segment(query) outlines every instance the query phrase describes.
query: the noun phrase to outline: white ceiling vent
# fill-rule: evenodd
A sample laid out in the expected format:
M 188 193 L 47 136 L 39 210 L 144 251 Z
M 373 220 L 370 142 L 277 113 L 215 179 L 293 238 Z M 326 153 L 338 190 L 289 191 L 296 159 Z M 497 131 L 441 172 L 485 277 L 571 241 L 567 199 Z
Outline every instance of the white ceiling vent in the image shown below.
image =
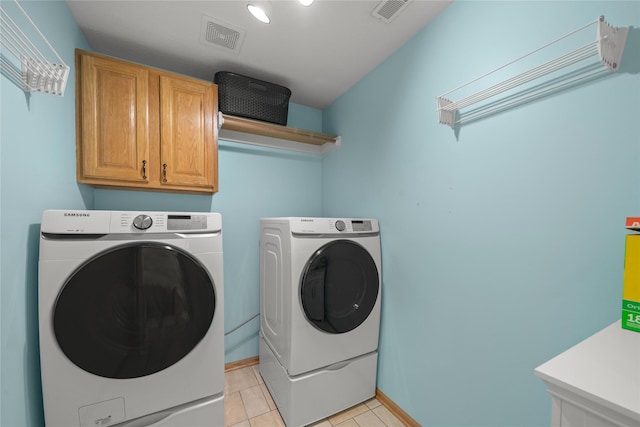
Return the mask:
M 410 0 L 383 0 L 375 7 L 371 14 L 374 17 L 386 23 L 389 23 L 398 16 L 403 9 L 407 6 Z
M 200 41 L 207 45 L 212 45 L 223 49 L 229 52 L 239 53 L 243 42 L 246 31 L 243 29 L 205 15 L 202 16 L 201 36 Z

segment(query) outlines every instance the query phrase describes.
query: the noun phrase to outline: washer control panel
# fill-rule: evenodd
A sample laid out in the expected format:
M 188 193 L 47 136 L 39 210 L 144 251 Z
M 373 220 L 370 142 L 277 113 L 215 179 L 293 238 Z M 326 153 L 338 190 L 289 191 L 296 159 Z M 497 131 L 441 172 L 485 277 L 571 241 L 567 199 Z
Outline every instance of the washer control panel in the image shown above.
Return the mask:
M 142 231 L 147 232 L 185 232 L 204 231 L 209 229 L 207 214 L 185 213 L 174 213 L 152 212 L 139 213 L 133 212 L 122 212 L 115 216 L 120 218 L 119 225 L 122 232 L 125 229 L 136 232 Z M 112 217 L 112 225 L 116 221 Z
M 155 212 L 113 212 L 111 222 L 112 232 L 140 232 L 151 233 L 174 232 L 188 232 L 211 231 L 214 226 L 210 220 L 213 214 L 201 213 L 177 213 Z
M 222 230 L 221 217 L 220 213 L 206 212 L 199 213 L 178 212 L 123 211 L 60 210 L 48 210 L 43 213 L 43 218 L 40 232 L 56 234 L 108 234 L 145 233 L 216 232 Z

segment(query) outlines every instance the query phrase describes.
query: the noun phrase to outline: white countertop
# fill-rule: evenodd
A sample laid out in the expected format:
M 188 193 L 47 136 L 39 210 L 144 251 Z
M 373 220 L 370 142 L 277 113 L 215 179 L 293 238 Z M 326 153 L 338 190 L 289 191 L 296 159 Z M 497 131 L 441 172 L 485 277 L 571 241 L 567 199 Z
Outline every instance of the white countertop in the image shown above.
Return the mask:
M 535 373 L 547 383 L 573 392 L 622 414 L 634 420 L 640 421 L 640 333 L 622 329 L 620 321 L 618 321 L 536 368 Z

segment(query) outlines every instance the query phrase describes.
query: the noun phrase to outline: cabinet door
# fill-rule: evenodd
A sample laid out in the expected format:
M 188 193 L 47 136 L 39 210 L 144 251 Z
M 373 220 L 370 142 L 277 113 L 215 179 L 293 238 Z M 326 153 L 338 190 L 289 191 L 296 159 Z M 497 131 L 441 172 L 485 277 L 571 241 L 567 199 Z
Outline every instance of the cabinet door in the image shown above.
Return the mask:
M 146 182 L 149 157 L 148 108 L 148 69 L 121 61 L 91 56 L 81 56 L 80 83 L 81 98 L 80 106 L 81 140 L 80 147 L 82 154 L 80 179 L 103 178 L 107 179 Z
M 217 86 L 211 83 L 172 76 L 162 75 L 160 79 L 161 172 L 161 184 L 169 186 L 192 187 L 217 191 L 217 129 L 216 123 Z

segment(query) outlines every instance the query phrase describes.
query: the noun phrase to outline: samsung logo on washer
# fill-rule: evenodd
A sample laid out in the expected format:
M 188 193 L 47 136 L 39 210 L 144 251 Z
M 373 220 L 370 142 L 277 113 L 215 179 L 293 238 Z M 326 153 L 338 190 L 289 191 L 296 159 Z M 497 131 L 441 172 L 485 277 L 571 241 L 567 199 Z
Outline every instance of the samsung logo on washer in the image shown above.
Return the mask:
M 91 215 L 90 213 L 76 212 L 65 212 L 64 215 L 66 217 L 90 217 Z

